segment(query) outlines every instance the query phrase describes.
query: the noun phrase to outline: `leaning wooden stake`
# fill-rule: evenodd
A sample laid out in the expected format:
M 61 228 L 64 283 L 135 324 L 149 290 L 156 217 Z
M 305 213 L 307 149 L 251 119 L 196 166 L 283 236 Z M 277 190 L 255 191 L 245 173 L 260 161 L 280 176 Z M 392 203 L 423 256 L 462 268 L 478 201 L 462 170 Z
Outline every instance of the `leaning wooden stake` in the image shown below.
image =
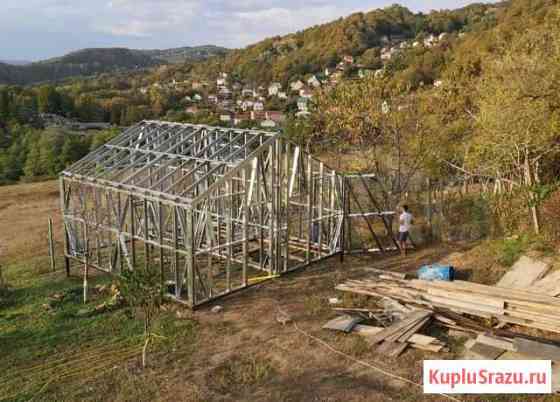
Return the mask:
M 52 218 L 49 217 L 48 222 L 48 232 L 49 250 L 50 262 L 52 271 L 54 272 L 56 271 L 55 258 L 55 253 L 53 235 L 53 223 Z

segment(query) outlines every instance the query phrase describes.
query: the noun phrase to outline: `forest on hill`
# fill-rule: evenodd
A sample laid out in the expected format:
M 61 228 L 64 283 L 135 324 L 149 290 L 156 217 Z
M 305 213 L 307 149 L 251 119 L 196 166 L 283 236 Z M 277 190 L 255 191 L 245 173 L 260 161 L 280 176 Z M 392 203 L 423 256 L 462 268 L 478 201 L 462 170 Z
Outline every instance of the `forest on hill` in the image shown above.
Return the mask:
M 225 57 L 216 59 L 198 65 L 194 68 L 198 73 L 228 71 L 250 82 L 263 83 L 274 81 L 286 83 L 290 79 L 296 79 L 311 73 L 316 73 L 325 68 L 334 68 L 346 54 L 355 57 L 361 65 L 374 69 L 382 66 L 381 49 L 393 40 L 412 39 L 422 40 L 426 35 L 446 33 L 475 31 L 495 25 L 495 9 L 505 5 L 474 4 L 458 10 L 433 11 L 428 14 L 412 12 L 404 7 L 397 5 L 364 13 L 360 12 L 326 24 L 316 26 L 285 36 L 270 38 L 245 48 L 229 52 Z
M 8 64 L 0 62 L 0 84 L 23 85 L 53 81 L 60 81 L 70 77 L 85 77 L 105 73 L 110 73 L 119 71 L 138 70 L 146 69 L 168 63 L 183 63 L 189 61 L 194 62 L 204 60 L 216 56 L 222 56 L 227 53 L 226 49 L 215 46 L 201 46 L 199 47 L 185 47 L 161 50 L 137 50 L 122 48 L 108 48 L 82 49 L 63 56 L 29 64 L 19 65 Z

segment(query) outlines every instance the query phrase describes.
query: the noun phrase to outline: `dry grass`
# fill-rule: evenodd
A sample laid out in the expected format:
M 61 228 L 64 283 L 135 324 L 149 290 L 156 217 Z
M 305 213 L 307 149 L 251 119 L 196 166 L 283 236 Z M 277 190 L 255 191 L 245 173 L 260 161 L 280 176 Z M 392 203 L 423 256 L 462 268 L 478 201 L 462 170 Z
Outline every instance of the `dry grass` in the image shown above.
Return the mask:
M 59 202 L 58 181 L 49 181 L 47 182 L 7 186 L 0 187 L 0 255 L 3 265 L 16 261 L 23 261 L 47 254 L 48 250 L 47 236 L 48 230 L 48 218 L 52 216 L 54 223 L 54 230 L 58 248 L 62 250 L 61 243 L 62 235 Z
M 148 369 L 140 370 L 138 362 L 123 362 L 74 384 L 51 384 L 35 397 L 34 401 L 138 401 L 271 401 L 351 401 L 441 401 L 442 397 L 422 395 L 421 390 L 382 376 L 330 351 L 297 331 L 292 324 L 282 325 L 276 319 L 279 306 L 303 330 L 354 357 L 416 382 L 421 382 L 422 362 L 424 358 L 448 358 L 454 356 L 426 354 L 409 349 L 395 361 L 377 353 L 357 334 L 338 334 L 320 329 L 327 320 L 336 316 L 328 305 L 328 298 L 338 296 L 348 305 L 369 306 L 368 298 L 338 294 L 333 286 L 343 280 L 367 275 L 363 268 L 372 267 L 412 273 L 421 265 L 439 260 L 459 249 L 453 246 L 420 249 L 408 256 L 349 256 L 342 262 L 334 258 L 315 264 L 303 271 L 264 283 L 220 301 L 225 309 L 216 315 L 207 308 L 176 318 L 176 307 L 170 308 L 159 332 L 166 337 L 151 352 Z M 131 339 L 141 333 L 141 325 L 130 323 L 121 310 L 78 321 L 70 313 L 82 307 L 70 302 L 60 311 L 50 314 L 40 307 L 52 292 L 79 286 L 79 278 L 64 279 L 61 274 L 35 276 L 48 266 L 46 242 L 46 218 L 52 215 L 60 235 L 57 182 L 50 182 L 0 188 L 0 220 L 2 224 L 1 238 L 3 257 L 10 261 L 8 272 L 14 281 L 8 306 L 0 306 L 0 345 L 4 345 L 0 368 L 7 370 L 45 361 L 53 361 L 62 352 L 73 352 L 77 357 L 86 353 L 90 336 L 102 334 L 108 339 Z M 553 401 L 553 397 L 518 397 L 525 401 Z M 474 271 L 477 266 L 476 252 L 468 262 Z M 41 355 L 35 359 L 29 344 L 34 344 Z M 510 400 L 506 398 L 488 397 L 487 401 Z M 475 396 L 462 399 L 469 401 L 481 400 Z

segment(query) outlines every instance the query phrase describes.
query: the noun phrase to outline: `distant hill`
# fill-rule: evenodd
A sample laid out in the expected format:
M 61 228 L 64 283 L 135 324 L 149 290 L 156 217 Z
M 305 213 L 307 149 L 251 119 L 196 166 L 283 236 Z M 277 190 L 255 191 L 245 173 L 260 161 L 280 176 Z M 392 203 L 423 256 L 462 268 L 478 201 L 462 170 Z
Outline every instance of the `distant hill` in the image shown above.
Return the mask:
M 184 47 L 159 50 L 141 50 L 142 53 L 159 60 L 162 60 L 169 63 L 182 63 L 188 61 L 198 61 L 207 59 L 214 56 L 224 56 L 228 51 L 228 49 L 212 45 L 205 45 L 207 46 L 188 47 Z
M 223 55 L 228 51 L 223 48 L 212 46 L 202 46 L 200 47 L 184 47 L 175 49 L 157 50 L 136 50 L 124 48 L 92 48 L 72 52 L 64 56 L 24 65 L 14 65 L 0 62 L 0 84 L 14 84 L 23 85 L 51 81 L 56 81 L 75 76 L 89 76 L 102 73 L 143 69 L 153 67 L 163 64 L 203 60 L 215 55 Z
M 0 63 L 8 64 L 13 65 L 20 66 L 30 64 L 33 62 L 22 60 L 4 60 L 0 59 Z

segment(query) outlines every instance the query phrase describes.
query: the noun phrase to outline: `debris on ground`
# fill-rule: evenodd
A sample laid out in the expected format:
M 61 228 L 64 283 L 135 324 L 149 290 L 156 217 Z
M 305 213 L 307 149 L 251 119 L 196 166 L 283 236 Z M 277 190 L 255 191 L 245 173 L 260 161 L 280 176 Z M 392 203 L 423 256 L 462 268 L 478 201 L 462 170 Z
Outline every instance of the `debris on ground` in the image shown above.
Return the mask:
M 552 265 L 550 260 L 538 260 L 523 255 L 503 276 L 495 286 L 506 288 L 531 290 L 532 285 L 544 277 L 551 269 Z
M 349 315 L 342 315 L 326 323 L 323 327 L 323 329 L 328 329 L 342 331 L 348 333 L 350 333 L 355 326 L 365 320 L 361 317 L 357 317 Z
M 553 367 L 560 366 L 560 347 L 547 339 L 531 336 L 503 328 L 509 325 L 560 333 L 560 317 L 557 312 L 560 307 L 560 300 L 545 293 L 531 291 L 535 285 L 543 281 L 549 269 L 538 262 L 541 268 L 533 270 L 532 279 L 524 282 L 515 279 L 519 273 L 512 274 L 505 280 L 512 286 L 521 285 L 525 288 L 507 288 L 483 285 L 464 281 L 442 280 L 428 281 L 408 278 L 403 274 L 374 269 L 368 270 L 371 274 L 367 279 L 347 281 L 335 287 L 340 291 L 373 297 L 380 308 L 332 307 L 340 316 L 326 323 L 322 328 L 360 334 L 379 353 L 396 358 L 409 347 L 432 352 L 448 351 L 446 341 L 430 335 L 431 323 L 448 330 L 448 337 L 470 338 L 464 345 L 463 358 L 492 360 L 510 356 L 516 358 L 553 359 Z M 527 265 L 529 259 L 522 259 L 519 264 Z M 493 326 L 500 323 L 499 328 Z M 443 334 L 439 330 L 436 335 Z M 375 321 L 372 326 L 369 321 Z
M 476 317 L 559 333 L 560 333 L 560 318 L 557 313 L 560 306 L 560 299 L 523 290 L 501 288 L 462 281 L 446 282 L 442 281 L 402 280 L 381 276 L 377 278 L 364 280 L 351 280 L 337 286 L 337 290 L 382 298 L 387 297 L 408 305 L 420 308 L 427 308 L 433 311 L 436 319 L 440 316 L 447 317 L 452 320 L 448 312 L 461 315 L 466 314 Z
M 212 306 L 211 312 L 216 314 L 221 312 L 223 311 L 223 307 L 221 305 L 217 305 L 213 307 Z

